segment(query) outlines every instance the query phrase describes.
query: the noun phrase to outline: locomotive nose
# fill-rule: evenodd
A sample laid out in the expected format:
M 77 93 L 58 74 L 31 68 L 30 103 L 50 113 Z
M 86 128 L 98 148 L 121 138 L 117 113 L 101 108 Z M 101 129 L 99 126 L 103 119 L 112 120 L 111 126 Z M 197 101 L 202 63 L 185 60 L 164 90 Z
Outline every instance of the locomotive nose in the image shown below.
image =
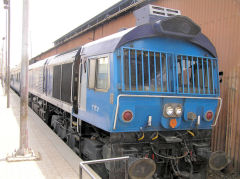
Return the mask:
M 131 158 L 129 161 L 129 168 L 128 172 L 131 179 L 147 179 L 152 177 L 155 172 L 156 168 L 156 164 L 155 163 L 152 159 L 146 158 L 137 159 L 135 158 Z

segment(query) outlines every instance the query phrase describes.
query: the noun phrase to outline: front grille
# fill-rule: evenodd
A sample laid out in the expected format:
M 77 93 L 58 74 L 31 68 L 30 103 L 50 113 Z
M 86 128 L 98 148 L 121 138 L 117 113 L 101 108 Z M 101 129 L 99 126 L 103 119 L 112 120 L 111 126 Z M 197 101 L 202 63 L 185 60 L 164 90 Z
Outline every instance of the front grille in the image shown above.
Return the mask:
M 200 57 L 174 54 L 165 52 L 145 50 L 136 49 L 127 47 L 123 47 L 121 50 L 121 81 L 122 91 L 130 92 L 167 93 L 186 94 L 209 95 L 215 95 L 219 93 L 217 84 L 218 79 L 217 62 L 217 58 Z
M 123 91 L 146 92 L 150 91 L 151 92 L 158 92 L 169 93 L 174 92 L 174 85 L 172 80 L 173 76 L 173 66 L 172 55 L 168 53 L 134 49 L 128 48 L 123 48 L 122 51 L 121 65 L 122 67 L 121 72 L 122 70 L 122 89 Z
M 176 57 L 176 61 L 177 67 L 176 65 L 177 83 L 177 92 L 180 93 L 184 94 L 188 93 L 193 94 L 215 94 L 217 93 L 215 81 L 216 81 L 217 77 L 216 68 L 217 70 L 217 62 L 216 58 L 198 57 L 182 55 L 177 55 Z

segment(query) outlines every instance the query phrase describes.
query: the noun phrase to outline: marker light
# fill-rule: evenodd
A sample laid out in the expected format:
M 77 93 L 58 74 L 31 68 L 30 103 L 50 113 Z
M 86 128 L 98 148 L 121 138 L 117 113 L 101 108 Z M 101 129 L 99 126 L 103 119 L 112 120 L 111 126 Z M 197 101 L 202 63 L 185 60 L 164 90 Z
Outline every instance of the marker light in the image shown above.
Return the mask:
M 129 122 L 133 119 L 133 115 L 132 111 L 128 110 L 124 111 L 122 114 L 122 118 L 124 122 Z
M 179 116 L 182 114 L 182 108 L 180 107 L 176 107 L 175 109 L 175 113 L 178 117 Z
M 205 114 L 205 118 L 207 121 L 211 121 L 213 118 L 213 112 L 211 111 L 207 111 Z
M 173 115 L 173 112 L 174 110 L 172 106 L 168 106 L 166 109 L 166 114 L 169 116 Z

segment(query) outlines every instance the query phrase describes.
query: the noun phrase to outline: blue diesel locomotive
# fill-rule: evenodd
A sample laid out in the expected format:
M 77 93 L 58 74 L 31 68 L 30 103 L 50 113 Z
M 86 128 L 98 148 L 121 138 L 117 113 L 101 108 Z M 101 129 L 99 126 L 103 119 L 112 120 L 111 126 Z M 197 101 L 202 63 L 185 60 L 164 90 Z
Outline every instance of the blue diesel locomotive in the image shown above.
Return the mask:
M 123 30 L 117 33 L 89 43 L 77 49 L 42 60 L 29 66 L 29 105 L 71 148 L 85 160 L 89 160 L 125 156 L 130 156 L 128 173 L 131 178 L 185 178 L 200 177 L 204 178 L 209 157 L 211 153 L 210 147 L 212 126 L 216 125 L 222 101 L 219 97 L 219 83 L 217 54 L 215 48 L 205 35 L 201 33 L 201 28 L 186 16 L 175 16 Z M 124 178 L 124 162 L 117 161 L 110 163 L 93 165 L 94 169 L 104 178 Z M 11 77 L 11 87 L 19 92 L 19 72 L 14 70 Z

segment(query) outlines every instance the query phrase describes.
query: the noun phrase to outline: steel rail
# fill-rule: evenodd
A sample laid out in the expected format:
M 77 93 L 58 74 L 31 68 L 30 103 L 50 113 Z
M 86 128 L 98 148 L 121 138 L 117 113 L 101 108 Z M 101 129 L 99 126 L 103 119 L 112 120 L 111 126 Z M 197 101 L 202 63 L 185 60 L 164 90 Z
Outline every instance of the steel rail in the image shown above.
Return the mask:
M 120 97 L 135 97 L 152 98 L 175 98 L 192 99 L 203 99 L 218 100 L 218 105 L 219 103 L 218 108 L 216 118 L 215 117 L 214 124 L 210 126 L 212 126 L 212 127 L 216 126 L 219 116 L 220 110 L 221 112 L 222 102 L 222 98 L 218 97 L 198 97 L 182 96 L 166 96 L 150 95 L 133 95 L 125 94 L 121 94 L 117 96 L 117 105 L 115 113 L 115 117 L 114 122 L 113 129 L 116 130 L 116 126 L 118 113 L 119 107 L 119 101 Z

